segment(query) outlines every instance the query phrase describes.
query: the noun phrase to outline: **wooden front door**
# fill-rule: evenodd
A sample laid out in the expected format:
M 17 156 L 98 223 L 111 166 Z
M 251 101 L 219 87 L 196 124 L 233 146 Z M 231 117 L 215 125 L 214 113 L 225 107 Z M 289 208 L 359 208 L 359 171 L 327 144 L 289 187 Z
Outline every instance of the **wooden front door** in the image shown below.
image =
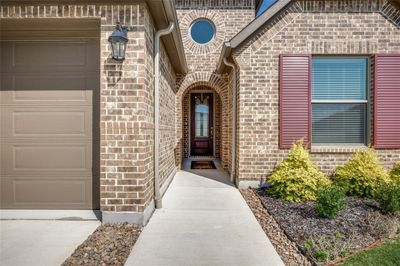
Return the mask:
M 191 130 L 191 156 L 213 156 L 213 93 L 192 93 L 191 96 Z

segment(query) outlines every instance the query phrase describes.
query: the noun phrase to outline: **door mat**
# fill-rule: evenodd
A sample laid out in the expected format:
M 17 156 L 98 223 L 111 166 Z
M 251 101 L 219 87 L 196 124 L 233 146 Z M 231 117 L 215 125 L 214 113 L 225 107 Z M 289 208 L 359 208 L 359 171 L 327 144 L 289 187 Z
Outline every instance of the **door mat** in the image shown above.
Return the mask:
M 192 161 L 191 164 L 191 169 L 216 169 L 216 167 L 213 161 Z

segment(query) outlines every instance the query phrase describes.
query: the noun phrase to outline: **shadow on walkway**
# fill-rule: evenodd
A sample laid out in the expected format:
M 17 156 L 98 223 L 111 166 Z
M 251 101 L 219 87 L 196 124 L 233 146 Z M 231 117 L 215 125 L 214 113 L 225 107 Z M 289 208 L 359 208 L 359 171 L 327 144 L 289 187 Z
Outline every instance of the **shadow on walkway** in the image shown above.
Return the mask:
M 230 181 L 230 177 L 228 172 L 223 169 L 218 159 L 214 159 L 213 161 L 216 167 L 216 169 L 191 169 L 191 162 L 193 161 L 202 160 L 200 159 L 185 159 L 182 164 L 182 171 L 188 172 L 193 174 L 217 181 L 230 186 L 234 186 L 234 184 Z

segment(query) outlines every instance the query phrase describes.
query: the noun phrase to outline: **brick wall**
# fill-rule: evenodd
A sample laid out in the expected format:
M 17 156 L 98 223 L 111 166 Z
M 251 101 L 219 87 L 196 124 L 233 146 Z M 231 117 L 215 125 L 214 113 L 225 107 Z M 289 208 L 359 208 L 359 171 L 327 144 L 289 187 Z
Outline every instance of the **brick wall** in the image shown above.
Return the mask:
M 251 1 L 244 1 L 236 0 L 227 2 L 222 0 L 213 2 L 207 1 L 200 1 L 182 0 L 176 2 L 177 13 L 186 56 L 190 72 L 203 71 L 211 72 L 214 71 L 219 57 L 223 42 L 229 40 L 235 35 L 251 21 L 255 18 L 255 8 Z M 213 41 L 205 45 L 198 44 L 192 40 L 189 34 L 189 29 L 192 23 L 199 18 L 204 18 L 208 19 L 214 23 L 216 29 L 216 33 Z M 182 6 L 189 6 L 189 2 L 191 8 L 182 8 Z M 225 7 L 221 7 L 225 4 Z
M 111 212 L 143 212 L 153 198 L 153 172 L 154 164 L 153 141 L 154 137 L 153 82 L 153 45 L 154 27 L 152 19 L 145 3 L 138 2 L 131 5 L 119 5 L 115 4 L 101 5 L 90 5 L 86 4 L 74 5 L 26 5 L 0 6 L 0 17 L 17 19 L 30 18 L 40 19 L 45 18 L 90 18 L 99 19 L 100 23 L 101 65 L 100 102 L 95 104 L 100 105 L 100 203 L 102 211 Z M 162 46 L 161 61 L 162 72 L 161 83 L 161 131 L 160 164 L 161 184 L 176 170 L 173 147 L 175 143 L 175 74 L 163 47 Z M 126 58 L 122 63 L 112 59 L 110 45 L 107 39 L 114 29 L 117 20 L 129 28 L 128 36 L 129 40 L 127 47 Z
M 278 149 L 278 132 L 279 55 L 283 53 L 349 55 L 355 54 L 400 53 L 400 11 L 387 1 L 381 0 L 362 1 L 358 0 L 340 1 L 335 0 L 321 1 L 309 1 L 305 0 L 294 2 L 277 16 L 266 26 L 258 32 L 242 47 L 235 52 L 234 57 L 240 67 L 239 121 L 238 130 L 239 137 L 238 172 L 240 180 L 258 180 L 265 179 L 279 162 L 287 155 L 288 151 Z M 312 148 L 312 159 L 325 173 L 331 173 L 335 167 L 345 162 L 355 149 L 339 147 L 335 148 Z M 378 150 L 383 163 L 388 167 L 396 161 L 400 161 L 400 150 Z

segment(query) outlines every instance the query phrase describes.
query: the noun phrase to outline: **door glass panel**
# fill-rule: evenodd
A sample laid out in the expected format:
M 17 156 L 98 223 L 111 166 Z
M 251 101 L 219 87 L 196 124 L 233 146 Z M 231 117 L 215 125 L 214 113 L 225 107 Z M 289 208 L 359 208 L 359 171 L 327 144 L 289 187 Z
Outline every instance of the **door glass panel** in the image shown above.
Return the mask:
M 208 137 L 209 135 L 209 96 L 196 96 L 195 99 L 195 137 Z

